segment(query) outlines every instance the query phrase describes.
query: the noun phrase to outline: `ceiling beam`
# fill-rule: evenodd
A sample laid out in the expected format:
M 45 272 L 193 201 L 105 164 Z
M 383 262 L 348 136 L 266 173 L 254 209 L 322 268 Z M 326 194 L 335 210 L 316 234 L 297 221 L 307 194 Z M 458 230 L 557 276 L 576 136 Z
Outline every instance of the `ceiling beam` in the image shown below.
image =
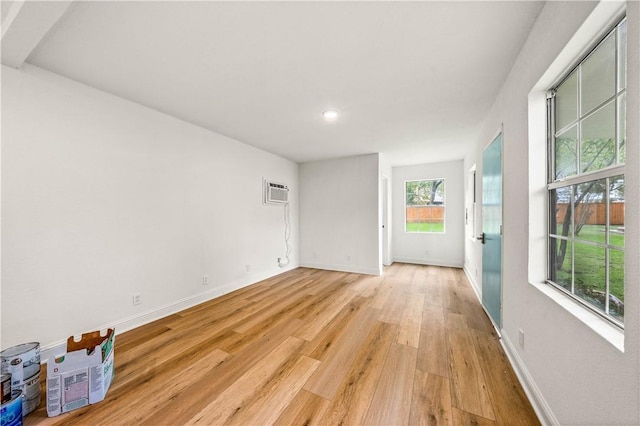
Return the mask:
M 42 40 L 49 31 L 64 14 L 73 2 L 69 1 L 27 1 L 13 1 L 2 23 L 1 58 L 2 64 L 14 68 L 20 68 L 28 56 Z

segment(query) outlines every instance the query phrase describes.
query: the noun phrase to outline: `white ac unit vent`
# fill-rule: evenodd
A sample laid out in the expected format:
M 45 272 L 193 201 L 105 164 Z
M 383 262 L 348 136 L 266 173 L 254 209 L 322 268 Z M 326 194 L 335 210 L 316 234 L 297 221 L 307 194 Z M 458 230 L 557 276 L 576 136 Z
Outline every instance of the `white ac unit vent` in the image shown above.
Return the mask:
M 288 203 L 288 199 L 289 189 L 287 185 L 270 181 L 265 181 L 265 187 L 264 194 L 265 192 L 264 203 L 267 204 L 284 204 Z

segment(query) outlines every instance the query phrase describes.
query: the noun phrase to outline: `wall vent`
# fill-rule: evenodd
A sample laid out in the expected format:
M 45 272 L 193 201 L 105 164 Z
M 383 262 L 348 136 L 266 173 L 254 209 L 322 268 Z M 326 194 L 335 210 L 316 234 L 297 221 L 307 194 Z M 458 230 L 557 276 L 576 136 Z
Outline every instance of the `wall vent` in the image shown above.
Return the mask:
M 284 204 L 288 203 L 289 189 L 287 185 L 271 181 L 265 180 L 264 193 L 264 204 Z

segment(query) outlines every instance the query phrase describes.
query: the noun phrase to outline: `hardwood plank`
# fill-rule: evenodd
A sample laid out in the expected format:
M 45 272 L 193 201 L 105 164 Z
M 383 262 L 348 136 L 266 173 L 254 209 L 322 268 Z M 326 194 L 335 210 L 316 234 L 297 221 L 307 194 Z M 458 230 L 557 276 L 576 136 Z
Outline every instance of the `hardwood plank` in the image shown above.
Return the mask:
M 266 287 L 262 290 L 251 295 L 244 297 L 253 302 L 261 302 L 273 296 L 281 297 L 286 294 L 289 294 L 294 291 L 299 291 L 305 288 L 314 282 L 314 279 L 307 276 L 303 275 L 293 279 L 283 280 L 273 284 L 269 287 Z
M 326 326 L 324 330 L 305 346 L 301 353 L 318 360 L 323 360 L 328 352 L 338 345 L 341 339 L 350 332 L 351 322 L 358 318 L 358 314 L 363 309 L 365 298 L 358 297 L 353 300 L 335 316 L 333 320 Z
M 346 376 L 351 366 L 358 355 L 366 338 L 367 338 L 372 325 L 376 322 L 377 312 L 372 309 L 364 309 L 358 315 L 357 319 L 351 323 L 347 334 L 343 334 L 329 352 L 325 356 L 321 365 L 311 377 L 303 388 L 327 399 L 332 399 L 344 377 Z
M 415 375 L 409 425 L 429 425 L 433 426 L 452 425 L 452 412 L 450 393 L 449 379 L 441 376 L 424 372 L 417 370 Z
M 429 269 L 427 269 L 426 278 L 425 303 L 437 306 L 443 306 L 444 302 L 442 284 L 439 276 L 431 274 Z
M 415 294 L 421 294 L 425 295 L 427 293 L 428 285 L 427 271 L 426 267 L 422 266 L 418 266 L 415 274 L 411 283 L 410 293 Z
M 295 397 L 274 423 L 277 426 L 297 426 L 318 425 L 325 424 L 318 421 L 326 410 L 329 404 L 329 400 L 316 395 L 303 389 Z
M 200 412 L 210 403 L 213 396 L 218 395 L 234 384 L 248 369 L 263 359 L 292 334 L 300 325 L 300 320 L 295 320 L 288 323 L 280 324 L 267 334 L 253 341 L 251 345 L 245 348 L 219 367 L 216 371 L 204 374 L 200 379 L 194 382 L 193 386 L 194 392 L 182 393 L 151 413 L 144 423 L 152 426 L 160 424 L 180 424 L 190 419 L 196 414 Z
M 449 376 L 449 354 L 447 345 L 446 330 L 444 326 L 434 321 L 431 327 L 424 328 L 420 333 L 420 340 L 416 368 L 419 370 L 447 377 Z
M 118 338 L 115 343 L 119 350 L 126 351 L 130 347 L 137 345 L 148 340 L 150 335 L 155 336 L 161 334 L 170 329 L 166 325 L 175 319 L 181 317 L 181 314 L 174 314 L 153 322 L 143 327 L 139 327 L 123 334 L 118 334 Z
M 254 400 L 242 410 L 235 412 L 232 418 L 225 424 L 234 425 L 267 424 L 273 424 L 299 392 L 304 384 L 321 362 L 305 356 L 299 356 L 292 365 L 283 367 L 280 372 L 274 374 L 275 379 L 270 380 L 254 398 Z
M 317 424 L 324 425 L 358 425 L 363 424 L 372 399 L 375 393 L 379 377 L 383 370 L 383 366 L 389 350 L 396 334 L 397 326 L 386 323 L 376 322 L 362 345 L 362 348 L 347 375 L 342 382 L 331 402 Z
M 460 306 L 461 312 L 466 318 L 468 327 L 497 336 L 495 329 L 489 318 L 482 307 L 477 303 L 471 303 L 465 302 Z
M 418 348 L 420 337 L 420 332 L 422 321 L 422 315 L 424 304 L 424 294 L 411 294 L 409 298 L 402 316 L 398 330 L 398 334 L 397 343 Z
M 409 298 L 409 293 L 402 290 L 400 284 L 396 283 L 393 288 L 392 293 L 382 311 L 380 317 L 380 321 L 389 323 L 399 325 L 402 319 L 404 308 Z
M 392 293 L 393 287 L 391 280 L 385 279 L 381 284 L 380 288 L 372 298 L 369 304 L 370 307 L 376 309 L 383 309 Z
M 404 289 L 408 291 L 412 283 L 417 270 L 417 269 L 421 267 L 420 265 L 410 264 L 401 264 L 401 268 L 398 276 L 401 282 L 407 287 Z
M 445 313 L 445 325 L 447 329 L 468 329 L 467 319 L 464 315 L 447 310 Z
M 354 283 L 350 288 L 351 291 L 353 291 L 362 297 L 371 297 L 375 295 L 381 286 L 384 279 L 382 275 L 380 276 L 365 276 L 359 280 Z
M 183 315 L 167 324 L 168 327 L 172 329 L 209 327 L 223 322 L 230 324 L 241 320 L 250 315 L 246 309 L 250 306 L 255 304 L 247 299 L 232 299 L 223 305 L 215 305 L 198 311 L 189 315 Z
M 375 393 L 365 417 L 364 424 L 375 425 L 408 424 L 411 406 L 412 390 L 414 378 L 417 353 L 416 349 L 408 346 L 392 344 L 387 355 Z
M 337 284 L 343 279 L 349 275 L 348 273 L 337 271 L 323 271 L 323 273 L 317 276 L 311 289 L 309 289 L 309 293 L 313 295 L 318 295 L 328 289 L 335 289 L 339 287 Z
M 453 425 L 483 426 L 496 426 L 497 424 L 495 421 L 484 418 L 465 411 L 460 409 L 454 406 L 452 410 Z M 504 424 L 508 425 L 509 423 Z
M 270 353 L 249 369 L 194 416 L 186 421 L 184 425 L 210 425 L 227 423 L 242 410 L 246 407 L 247 402 L 274 376 L 278 375 L 282 367 L 288 362 L 292 362 L 292 356 L 305 344 L 303 340 L 293 337 L 289 337 Z
M 125 352 L 119 356 L 118 363 L 118 379 L 113 382 L 112 387 L 116 389 L 121 386 L 127 385 L 129 381 L 134 380 L 139 373 L 140 369 L 148 369 L 156 367 L 168 362 L 177 355 L 176 353 L 193 348 L 210 339 L 210 335 L 198 329 L 187 329 L 180 332 L 168 333 L 164 333 L 160 338 L 152 339 L 146 344 L 142 344 Z
M 304 310 L 314 303 L 314 297 L 310 295 L 305 295 L 301 298 L 292 299 L 290 304 L 283 304 L 278 306 L 279 310 L 276 309 L 271 312 L 271 315 L 266 317 L 258 316 L 256 318 L 261 317 L 260 321 L 250 320 L 251 327 L 247 328 L 243 327 L 242 335 L 245 336 L 245 344 L 250 342 L 256 336 L 262 336 L 275 326 L 281 323 L 289 321 L 296 317 L 295 313 L 301 310 Z M 229 350 L 237 350 L 245 346 L 239 341 L 235 348 Z M 303 321 L 300 326 L 304 325 Z
M 445 313 L 444 309 L 442 305 L 437 306 L 430 304 L 425 298 L 425 304 L 423 308 L 423 312 L 421 325 L 421 329 L 429 329 L 432 325 L 443 326 L 444 328 L 445 322 Z
M 292 293 L 287 293 L 279 297 L 278 295 L 274 295 L 264 303 L 265 306 L 260 310 L 253 312 L 240 322 L 234 326 L 234 330 L 240 333 L 243 333 L 255 326 L 262 324 L 265 320 L 270 319 L 272 320 L 273 316 L 289 308 L 297 303 L 300 303 L 307 296 L 305 293 L 297 292 L 295 288 L 293 290 L 289 289 Z
M 475 353 L 473 340 L 467 328 L 447 328 L 447 342 L 449 353 L 449 361 L 450 365 L 449 374 L 451 381 L 452 404 L 466 411 L 493 420 L 495 417 L 487 387 L 480 363 Z
M 349 290 L 343 290 L 338 296 L 328 304 L 319 308 L 314 312 L 304 318 L 308 322 L 296 334 L 296 336 L 308 341 L 312 340 L 339 312 L 357 296 L 357 294 Z

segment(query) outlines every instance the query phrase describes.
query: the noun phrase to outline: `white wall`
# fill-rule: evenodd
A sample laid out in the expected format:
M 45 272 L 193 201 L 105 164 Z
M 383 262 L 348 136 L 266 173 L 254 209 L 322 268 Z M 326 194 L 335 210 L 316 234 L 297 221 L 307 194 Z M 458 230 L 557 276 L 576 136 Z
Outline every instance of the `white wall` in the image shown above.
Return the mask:
M 597 3 L 565 2 L 547 2 L 486 119 L 475 149 L 465 160 L 465 171 L 475 163 L 481 176 L 481 154 L 500 124 L 504 123 L 504 215 L 503 318 L 502 341 L 526 382 L 536 405 L 546 416 L 545 420 L 565 425 L 587 425 L 640 424 L 639 402 L 640 398 L 640 293 L 638 284 L 640 251 L 640 216 L 628 212 L 637 212 L 640 207 L 640 129 L 638 121 L 640 93 L 639 68 L 640 19 L 637 2 L 628 2 L 628 88 L 627 109 L 628 133 L 626 203 L 627 207 L 625 261 L 626 272 L 624 351 L 620 350 L 605 337 L 569 311 L 543 290 L 546 286 L 529 282 L 529 276 L 541 274 L 527 269 L 537 267 L 535 262 L 529 263 L 529 238 L 535 238 L 528 230 L 546 215 L 543 204 L 532 206 L 533 216 L 529 216 L 530 195 L 528 190 L 529 168 L 529 120 L 528 97 L 533 88 L 593 10 Z M 468 247 L 466 271 L 481 269 L 481 245 L 469 243 Z M 524 348 L 517 344 L 519 329 L 525 333 Z M 544 258 L 545 254 L 541 252 L 531 256 Z
M 119 332 L 283 271 L 277 265 L 277 258 L 284 255 L 284 230 L 283 207 L 262 206 L 262 176 L 290 185 L 293 256 L 288 269 L 298 266 L 298 169 L 297 164 L 163 114 L 82 85 L 26 64 L 23 72 L 2 66 L 2 348 L 29 341 L 38 341 L 46 348 L 72 335 L 115 324 Z M 132 294 L 142 293 L 143 304 L 132 306 Z M 210 284 L 202 286 L 203 275 L 208 275 Z
M 380 243 L 379 154 L 360 156 L 304 163 L 299 165 L 300 209 L 300 264 L 304 266 L 325 269 L 372 274 L 381 274 Z
M 393 167 L 393 194 L 392 198 L 393 210 L 393 255 L 395 261 L 412 263 L 459 267 L 463 267 L 464 249 L 464 199 L 463 160 L 449 162 L 407 166 Z M 405 182 L 411 180 L 434 179 L 445 178 L 445 233 L 405 233 L 405 199 Z

